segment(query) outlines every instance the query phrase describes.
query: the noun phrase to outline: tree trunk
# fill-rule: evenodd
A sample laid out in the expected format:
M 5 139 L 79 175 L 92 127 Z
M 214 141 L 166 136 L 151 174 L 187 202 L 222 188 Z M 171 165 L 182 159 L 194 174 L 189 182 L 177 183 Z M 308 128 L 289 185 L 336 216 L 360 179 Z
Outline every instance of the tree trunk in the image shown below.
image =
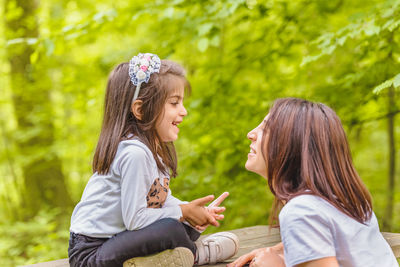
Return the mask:
M 51 207 L 70 207 L 72 202 L 66 188 L 61 162 L 53 149 L 54 137 L 54 127 L 52 123 L 52 109 L 50 95 L 51 86 L 43 71 L 41 75 L 36 71 L 30 61 L 31 54 L 35 51 L 26 41 L 19 44 L 10 45 L 7 50 L 7 54 L 11 69 L 10 73 L 15 115 L 18 123 L 18 131 L 15 136 L 15 140 L 23 157 L 22 164 L 24 179 L 23 202 L 26 207 L 23 211 L 27 218 L 33 216 L 45 205 Z M 5 14 L 15 14 L 11 16 L 6 16 L 6 36 L 8 40 L 18 38 L 38 38 L 38 25 L 35 14 L 37 8 L 35 0 L 5 0 Z
M 385 211 L 385 215 L 383 221 L 383 229 L 386 231 L 390 231 L 392 227 L 393 211 L 394 190 L 395 186 L 395 171 L 396 173 L 395 166 L 396 159 L 395 136 L 394 122 L 395 118 L 395 90 L 392 85 L 388 90 L 388 114 L 387 118 L 388 120 L 388 129 L 387 127 L 388 135 L 389 161 L 388 176 L 388 181 L 387 202 Z

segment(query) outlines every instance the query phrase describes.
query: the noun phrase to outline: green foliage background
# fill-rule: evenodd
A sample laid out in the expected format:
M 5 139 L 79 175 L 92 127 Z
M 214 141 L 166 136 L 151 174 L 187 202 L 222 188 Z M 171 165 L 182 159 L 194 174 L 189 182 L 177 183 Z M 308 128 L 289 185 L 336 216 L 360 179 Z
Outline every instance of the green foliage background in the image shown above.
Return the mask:
M 74 205 L 78 202 L 91 173 L 91 161 L 101 125 L 104 94 L 108 74 L 118 63 L 126 61 L 139 52 L 149 52 L 184 64 L 194 91 L 185 101 L 189 114 L 182 124 L 180 136 L 176 143 L 179 159 L 179 175 L 172 183 L 173 194 L 184 200 L 230 191 L 231 196 L 224 202 L 227 209 L 221 228 L 209 228 L 206 233 L 266 223 L 273 198 L 264 179 L 243 169 L 250 145 L 245 135 L 262 120 L 273 100 L 279 97 L 300 97 L 325 103 L 334 108 L 342 120 L 348 135 L 356 167 L 373 196 L 374 209 L 384 231 L 400 232 L 400 195 L 398 159 L 400 129 L 396 115 L 399 111 L 398 88 L 400 81 L 399 27 L 400 23 L 400 1 L 356 0 L 217 0 L 170 0 L 136 1 L 40 0 L 32 15 L 23 21 L 24 13 L 17 0 L 0 0 L 0 113 L 0 237 L 0 260 L 7 266 L 33 263 L 67 257 L 69 219 Z M 50 173 L 41 177 L 35 186 L 27 186 L 25 166 L 32 162 L 47 162 L 50 157 L 60 159 L 67 195 L 64 205 L 52 202 L 51 188 L 57 188 L 57 179 Z M 30 77 L 16 87 L 9 56 L 25 49 L 29 51 L 28 67 L 22 71 Z M 22 26 L 37 27 L 37 35 L 31 36 L 9 27 L 8 21 L 19 21 Z M 45 147 L 35 143 L 29 138 L 50 133 L 53 141 Z M 21 112 L 30 121 L 29 126 L 22 128 L 20 121 Z M 25 98 L 22 106 L 14 100 L 17 93 Z M 390 115 L 393 123 L 391 144 L 388 123 Z M 392 203 L 392 216 L 386 212 L 388 203 Z M 390 170 L 394 171 L 394 179 L 389 183 Z M 28 102 L 32 108 L 20 112 Z M 28 149 L 20 146 L 28 139 Z M 40 166 L 51 169 L 50 162 Z

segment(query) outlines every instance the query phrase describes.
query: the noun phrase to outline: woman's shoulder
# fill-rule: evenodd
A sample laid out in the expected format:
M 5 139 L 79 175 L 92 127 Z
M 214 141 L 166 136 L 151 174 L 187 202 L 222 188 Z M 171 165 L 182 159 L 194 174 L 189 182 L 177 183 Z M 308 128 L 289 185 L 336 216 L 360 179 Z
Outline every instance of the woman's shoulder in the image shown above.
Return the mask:
M 323 211 L 328 211 L 334 208 L 329 202 L 322 198 L 318 196 L 310 194 L 303 194 L 294 197 L 288 201 L 282 209 L 280 213 L 280 217 L 295 215 L 317 215 L 322 216 Z
M 285 206 L 289 207 L 293 206 L 300 207 L 304 207 L 302 206 L 314 208 L 315 206 L 326 205 L 330 203 L 321 197 L 316 195 L 306 193 L 304 194 L 298 195 L 290 199 Z
M 327 223 L 332 224 L 342 223 L 346 224 L 351 222 L 352 223 L 359 223 L 357 221 L 346 214 L 337 208 L 327 200 L 319 196 L 310 194 L 304 194 L 295 197 L 290 200 L 282 209 L 281 213 L 279 214 L 279 218 L 283 220 L 294 220 L 299 218 L 317 220 Z M 374 224 L 374 212 L 371 218 Z

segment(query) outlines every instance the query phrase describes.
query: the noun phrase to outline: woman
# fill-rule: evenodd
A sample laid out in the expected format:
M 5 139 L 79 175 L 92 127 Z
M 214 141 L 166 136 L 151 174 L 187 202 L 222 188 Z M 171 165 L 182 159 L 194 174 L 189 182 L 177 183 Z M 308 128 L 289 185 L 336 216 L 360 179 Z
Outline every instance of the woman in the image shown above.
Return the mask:
M 372 209 L 371 196 L 358 175 L 353 165 L 347 139 L 339 118 L 332 109 L 322 104 L 294 98 L 277 99 L 269 113 L 258 127 L 249 132 L 247 137 L 251 140 L 250 151 L 245 169 L 259 174 L 268 180 L 269 188 L 276 198 L 271 216 L 271 222 L 277 221 L 280 227 L 282 242 L 275 247 L 258 249 L 241 257 L 228 266 L 242 266 L 250 261 L 250 266 L 353 266 L 376 266 L 387 267 L 398 266 L 395 256 L 380 232 L 377 220 Z

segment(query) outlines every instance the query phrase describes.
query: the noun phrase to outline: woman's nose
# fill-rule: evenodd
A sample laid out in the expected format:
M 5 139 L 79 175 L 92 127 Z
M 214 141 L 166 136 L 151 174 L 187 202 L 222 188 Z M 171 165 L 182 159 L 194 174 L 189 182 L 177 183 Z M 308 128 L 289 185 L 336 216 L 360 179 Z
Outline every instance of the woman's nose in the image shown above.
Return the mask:
M 253 140 L 253 142 L 256 138 L 256 134 L 254 130 L 254 129 L 248 133 L 247 136 L 247 137 L 249 140 Z

